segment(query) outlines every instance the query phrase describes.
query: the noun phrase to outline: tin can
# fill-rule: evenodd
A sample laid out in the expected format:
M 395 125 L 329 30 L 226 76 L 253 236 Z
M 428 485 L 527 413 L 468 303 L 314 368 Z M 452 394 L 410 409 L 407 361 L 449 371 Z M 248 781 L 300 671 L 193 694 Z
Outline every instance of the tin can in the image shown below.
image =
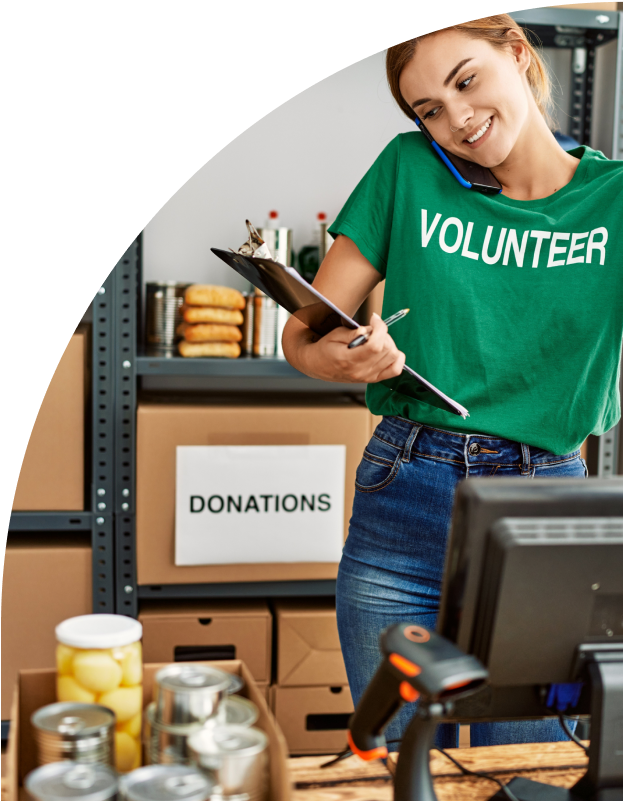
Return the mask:
M 267 245 L 274 260 L 286 266 L 291 266 L 292 254 L 292 230 L 284 227 L 272 228 L 268 227 L 258 229 L 259 235 Z
M 177 764 L 186 763 L 189 758 L 187 743 L 189 737 L 204 728 L 230 724 L 251 727 L 257 721 L 259 713 L 257 707 L 249 700 L 238 697 L 227 697 L 220 703 L 215 715 L 203 723 L 184 725 L 169 725 L 161 723 L 157 720 L 156 706 L 154 701 L 146 708 L 144 726 L 146 759 L 149 764 Z
M 156 718 L 159 723 L 181 725 L 203 723 L 215 713 L 231 682 L 228 673 L 208 666 L 189 663 L 177 663 L 166 666 L 157 672 L 155 679 L 155 690 Z
M 66 760 L 82 763 L 96 763 L 107 765 L 114 765 L 114 738 L 115 716 L 112 710 L 98 704 L 66 703 L 54 703 L 41 708 L 31 715 L 37 747 L 39 766 Z
M 64 761 L 42 766 L 30 772 L 25 778 L 24 785 L 31 797 L 37 801 L 64 801 L 64 799 L 82 799 L 86 801 L 107 801 L 116 797 L 118 781 L 114 770 L 108 766 L 95 764 L 89 765 L 68 761 Z
M 129 801 L 205 801 L 210 797 L 213 785 L 213 780 L 202 772 L 191 766 L 177 765 L 152 765 L 135 770 L 119 779 L 119 790 L 120 798 Z
M 173 351 L 176 343 L 180 338 L 175 332 L 182 321 L 181 308 L 184 302 L 185 291 L 191 284 L 169 281 L 167 282 L 146 282 L 146 342 L 149 350 L 168 350 Z
M 253 352 L 254 326 L 254 293 L 243 293 L 245 300 L 245 307 L 243 311 L 243 322 L 241 327 L 242 337 L 240 344 L 242 353 L 250 356 Z
M 192 761 L 215 781 L 214 795 L 224 798 L 243 797 L 249 801 L 262 801 L 266 798 L 268 783 L 268 739 L 265 733 L 258 729 L 231 725 L 206 728 L 188 738 L 188 749 Z
M 259 290 L 254 297 L 254 324 L 253 347 L 253 355 L 257 357 L 268 356 L 275 357 L 277 350 L 278 312 L 279 308 L 278 304 Z
M 233 674 L 229 674 L 229 678 L 230 682 L 228 686 L 226 691 L 227 695 L 233 695 L 239 692 L 245 687 L 245 683 L 241 676 L 231 673 Z

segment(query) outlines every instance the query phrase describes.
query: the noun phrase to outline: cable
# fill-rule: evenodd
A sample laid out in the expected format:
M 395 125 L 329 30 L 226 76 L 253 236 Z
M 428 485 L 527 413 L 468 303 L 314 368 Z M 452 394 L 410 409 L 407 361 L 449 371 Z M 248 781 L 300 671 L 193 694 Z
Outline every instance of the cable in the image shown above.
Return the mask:
M 485 772 L 473 771 L 465 767 L 443 749 L 433 745 L 434 750 L 438 751 L 460 769 L 464 775 L 471 775 L 480 778 L 484 778 L 496 783 L 509 799 L 509 801 L 519 801 L 509 788 L 494 776 Z
M 353 755 L 353 753 L 349 747 L 346 747 L 342 752 L 332 759 L 320 765 L 320 768 L 327 768 L 334 765 L 339 762 Z
M 564 715 L 560 712 L 558 712 L 558 719 L 561 726 L 566 735 L 577 745 L 582 748 L 584 752 L 588 754 L 589 750 L 569 727 L 566 720 Z

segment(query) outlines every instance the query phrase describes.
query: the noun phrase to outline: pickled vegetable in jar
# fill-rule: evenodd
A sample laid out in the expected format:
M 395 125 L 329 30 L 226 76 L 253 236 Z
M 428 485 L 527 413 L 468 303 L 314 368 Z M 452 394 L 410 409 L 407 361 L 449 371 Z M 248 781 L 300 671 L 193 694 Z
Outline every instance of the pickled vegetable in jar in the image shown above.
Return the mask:
M 96 703 L 107 707 L 115 713 L 115 767 L 122 774 L 141 766 L 142 676 L 142 625 L 137 621 L 124 615 L 94 614 L 67 619 L 56 627 L 57 701 L 64 702 Z

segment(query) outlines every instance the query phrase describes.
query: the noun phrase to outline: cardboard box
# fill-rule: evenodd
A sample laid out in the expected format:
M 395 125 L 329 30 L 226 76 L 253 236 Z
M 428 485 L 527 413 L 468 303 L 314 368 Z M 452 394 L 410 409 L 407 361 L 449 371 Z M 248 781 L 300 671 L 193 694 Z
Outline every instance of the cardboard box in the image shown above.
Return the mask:
M 274 606 L 276 619 L 277 657 L 277 684 L 282 687 L 291 686 L 309 687 L 314 686 L 333 686 L 346 685 L 348 681 L 339 639 L 334 600 L 313 599 L 302 601 L 276 601 Z
M 269 405 L 250 405 L 235 401 L 226 405 L 166 403 L 141 403 L 137 415 L 137 568 L 139 584 L 209 583 L 320 579 L 334 579 L 337 574 L 337 562 L 306 562 L 176 566 L 174 562 L 175 518 L 176 445 L 346 445 L 346 463 L 344 513 L 344 532 L 345 536 L 352 509 L 355 471 L 369 438 L 369 412 L 365 407 L 348 400 L 328 402 L 320 399 L 313 404 L 287 405 L 281 399 Z
M 14 717 L 9 736 L 7 775 L 8 801 L 19 801 L 28 797 L 23 786 L 25 776 L 37 766 L 35 741 L 31 730 L 30 717 L 35 710 L 47 704 L 55 702 L 56 670 L 20 671 L 14 697 Z M 259 718 L 255 725 L 268 735 L 270 764 L 268 801 L 289 801 L 291 794 L 291 784 L 287 767 L 287 749 L 284 737 L 267 705 L 266 701 L 243 662 L 237 660 L 209 663 L 241 677 L 245 680 L 245 688 L 240 694 L 250 699 L 259 708 Z M 163 664 L 144 664 L 143 695 L 144 708 L 152 701 L 154 677 Z
M 35 422 L 22 465 L 12 507 L 14 511 L 80 511 L 85 509 L 85 488 L 84 484 L 85 464 L 85 405 L 88 394 L 86 385 L 87 381 L 88 329 L 82 327 L 71 339 L 52 378 Z
M 51 668 L 55 666 L 55 626 L 66 618 L 92 613 L 92 553 L 90 545 L 77 543 L 75 538 L 47 540 L 42 537 L 34 538 L 16 535 L 9 537 L 6 550 L 2 594 L 2 667 L 1 717 L 4 721 L 10 717 L 13 690 L 19 669 L 32 668 Z
M 243 661 L 257 682 L 268 683 L 271 677 L 272 617 L 265 601 L 217 601 L 179 604 L 165 603 L 144 604 L 139 615 L 143 628 L 143 657 L 145 662 L 177 662 L 205 660 L 239 659 Z
M 346 737 L 349 717 L 355 711 L 348 687 L 329 687 L 285 688 L 276 686 L 271 688 L 271 707 L 287 742 L 290 754 L 294 755 L 315 754 L 336 754 L 347 746 Z

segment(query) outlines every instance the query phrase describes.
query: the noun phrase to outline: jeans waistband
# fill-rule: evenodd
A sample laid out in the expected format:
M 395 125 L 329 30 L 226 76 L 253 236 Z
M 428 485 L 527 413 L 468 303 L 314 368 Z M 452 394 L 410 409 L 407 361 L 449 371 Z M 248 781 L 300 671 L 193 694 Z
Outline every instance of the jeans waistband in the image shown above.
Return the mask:
M 537 447 L 507 439 L 486 434 L 463 434 L 436 428 L 400 417 L 388 416 L 384 418 L 375 431 L 375 436 L 405 451 L 405 457 L 408 459 L 417 454 L 467 465 L 491 464 L 520 466 L 527 473 L 532 465 L 557 463 L 576 458 L 581 454 L 579 449 L 569 454 L 559 455 Z

